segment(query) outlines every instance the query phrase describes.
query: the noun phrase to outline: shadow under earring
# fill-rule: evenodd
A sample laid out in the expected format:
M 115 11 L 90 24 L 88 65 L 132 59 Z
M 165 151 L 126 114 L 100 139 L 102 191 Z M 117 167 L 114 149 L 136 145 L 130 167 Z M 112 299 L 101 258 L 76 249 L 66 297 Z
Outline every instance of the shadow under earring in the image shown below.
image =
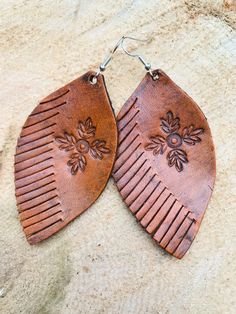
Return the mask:
M 140 223 L 159 245 L 169 253 L 178 258 L 182 258 L 190 246 L 197 233 L 205 212 L 208 203 L 211 196 L 215 179 L 215 153 L 210 129 L 206 118 L 196 103 L 161 70 L 150 71 L 150 64 L 145 63 L 142 57 L 135 55 L 143 62 L 148 72 L 138 87 L 119 112 L 117 119 L 119 136 L 117 156 L 113 171 L 113 176 L 123 200 Z M 131 54 L 122 46 L 126 53 Z
M 110 100 L 107 92 L 103 75 L 90 71 L 51 94 L 40 102 L 26 120 L 17 143 L 15 158 L 15 179 L 16 197 L 20 220 L 29 243 L 34 244 L 49 237 L 61 229 L 91 206 L 103 191 L 110 176 L 115 158 L 117 146 L 117 126 Z M 111 59 L 111 54 L 100 67 L 101 72 L 105 70 L 106 66 Z M 118 48 L 119 42 L 112 52 Z

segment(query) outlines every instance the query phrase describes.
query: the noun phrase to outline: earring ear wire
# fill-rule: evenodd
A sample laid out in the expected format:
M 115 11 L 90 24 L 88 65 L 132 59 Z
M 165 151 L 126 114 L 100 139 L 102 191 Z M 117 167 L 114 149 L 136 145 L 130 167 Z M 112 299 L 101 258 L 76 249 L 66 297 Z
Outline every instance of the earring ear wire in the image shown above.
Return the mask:
M 146 42 L 147 40 L 140 39 L 128 36 L 123 36 L 122 40 L 120 44 L 121 47 L 124 52 L 128 55 L 135 58 L 138 58 L 140 61 L 144 66 L 147 71 L 152 77 L 155 80 L 159 79 L 158 78 L 158 74 L 155 74 L 153 73 L 151 63 L 145 61 L 143 57 L 141 55 L 137 54 L 133 54 L 127 50 L 124 46 L 124 41 L 128 39 L 130 40 L 142 42 Z
M 100 73 L 105 71 L 106 69 L 106 68 L 112 59 L 114 54 L 121 44 L 122 40 L 123 42 L 124 36 L 122 36 L 119 41 L 118 41 L 114 47 L 110 52 L 109 54 L 100 65 L 98 70 L 94 77 L 94 81 L 93 83 L 96 83 L 95 80 L 97 80 L 97 78 L 100 74 Z
M 140 39 L 128 36 L 122 36 L 115 46 L 110 52 L 110 53 L 104 60 L 100 65 L 98 70 L 96 74 L 93 78 L 93 79 L 92 83 L 95 84 L 100 73 L 105 71 L 109 63 L 112 59 L 114 54 L 119 47 L 129 56 L 134 57 L 139 59 L 140 61 L 144 66 L 148 73 L 152 76 L 153 80 L 157 80 L 159 76 L 157 75 L 159 74 L 154 74 L 152 70 L 151 63 L 145 61 L 143 57 L 141 55 L 137 54 L 133 54 L 127 50 L 128 49 L 124 47 L 124 41 L 128 39 L 129 40 L 137 41 L 142 42 L 146 42 L 147 40 Z

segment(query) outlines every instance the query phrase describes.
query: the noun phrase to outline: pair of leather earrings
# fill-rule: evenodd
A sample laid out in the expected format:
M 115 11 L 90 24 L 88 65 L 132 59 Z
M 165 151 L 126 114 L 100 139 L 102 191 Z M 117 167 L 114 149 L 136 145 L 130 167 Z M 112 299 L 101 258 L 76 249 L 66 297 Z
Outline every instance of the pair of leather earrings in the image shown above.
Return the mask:
M 161 70 L 151 70 L 151 65 L 145 62 L 141 56 L 129 53 L 124 46 L 124 39 L 136 39 L 129 37 L 122 37 L 111 53 L 101 65 L 98 73 L 90 71 L 43 99 L 28 117 L 23 127 L 17 143 L 15 159 L 15 183 L 17 204 L 21 223 L 29 243 L 34 244 L 47 238 L 61 229 L 91 206 L 103 191 L 112 172 L 119 191 L 124 201 L 140 223 L 159 245 L 172 255 L 181 258 L 189 248 L 198 230 L 213 189 L 215 177 L 215 153 L 211 134 L 206 118 L 195 102 L 184 92 Z M 134 92 L 124 105 L 116 120 L 102 74 L 118 47 L 131 56 L 138 57 L 145 67 L 147 74 Z

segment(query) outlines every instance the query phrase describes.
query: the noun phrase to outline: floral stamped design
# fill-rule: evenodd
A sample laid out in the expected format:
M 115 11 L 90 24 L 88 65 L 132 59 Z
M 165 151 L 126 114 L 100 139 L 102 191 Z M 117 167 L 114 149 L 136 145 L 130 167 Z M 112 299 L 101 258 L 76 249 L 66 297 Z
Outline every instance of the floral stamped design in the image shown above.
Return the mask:
M 78 137 L 72 135 L 65 132 L 63 137 L 57 137 L 56 140 L 59 144 L 59 149 L 72 152 L 67 163 L 70 169 L 72 175 L 76 175 L 78 171 L 84 172 L 87 164 L 87 153 L 94 159 L 102 160 L 105 154 L 111 153 L 110 151 L 106 146 L 106 141 L 100 139 L 96 139 L 92 140 L 95 136 L 96 128 L 93 124 L 92 120 L 89 116 L 84 122 L 80 121 L 77 129 Z
M 161 129 L 168 135 L 166 136 L 157 135 L 150 137 L 150 142 L 146 145 L 145 149 L 152 151 L 154 156 L 163 155 L 166 150 L 169 149 L 166 158 L 170 167 L 175 166 L 176 170 L 179 172 L 183 171 L 184 167 L 183 163 L 188 163 L 187 152 L 182 148 L 182 144 L 184 143 L 188 145 L 193 146 L 201 141 L 200 135 L 204 132 L 204 128 L 195 128 L 193 124 L 184 128 L 182 132 L 180 132 L 180 121 L 179 117 L 174 117 L 173 113 L 170 111 L 166 113 L 166 118 L 161 118 Z

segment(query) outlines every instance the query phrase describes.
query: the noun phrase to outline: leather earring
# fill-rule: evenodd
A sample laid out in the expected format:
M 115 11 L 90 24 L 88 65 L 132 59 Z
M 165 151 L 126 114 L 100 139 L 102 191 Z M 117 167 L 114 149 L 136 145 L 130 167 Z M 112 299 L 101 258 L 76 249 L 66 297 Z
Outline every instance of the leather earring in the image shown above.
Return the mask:
M 128 55 L 138 57 L 148 72 L 140 84 L 122 108 L 117 117 L 119 139 L 117 156 L 113 171 L 113 175 L 120 193 L 124 201 L 141 225 L 153 238 L 157 243 L 169 253 L 178 258 L 182 258 L 188 249 L 196 236 L 212 193 L 216 172 L 214 147 L 211 132 L 205 116 L 196 103 L 161 70 L 152 71 L 150 64 L 146 63 L 140 55 L 133 55 L 125 49 L 122 41 L 121 46 Z M 135 40 L 134 38 L 126 37 Z
M 104 71 L 119 45 L 119 41 L 111 53 L 100 66 L 100 70 L 97 73 L 90 71 L 51 94 L 42 100 L 28 117 L 22 129 L 16 146 L 15 163 L 15 179 L 16 197 L 20 220 L 29 243 L 34 244 L 49 237 L 61 229 L 91 206 L 103 191 L 110 176 L 115 158 L 117 146 L 117 129 L 116 122 L 104 79 L 100 72 Z

